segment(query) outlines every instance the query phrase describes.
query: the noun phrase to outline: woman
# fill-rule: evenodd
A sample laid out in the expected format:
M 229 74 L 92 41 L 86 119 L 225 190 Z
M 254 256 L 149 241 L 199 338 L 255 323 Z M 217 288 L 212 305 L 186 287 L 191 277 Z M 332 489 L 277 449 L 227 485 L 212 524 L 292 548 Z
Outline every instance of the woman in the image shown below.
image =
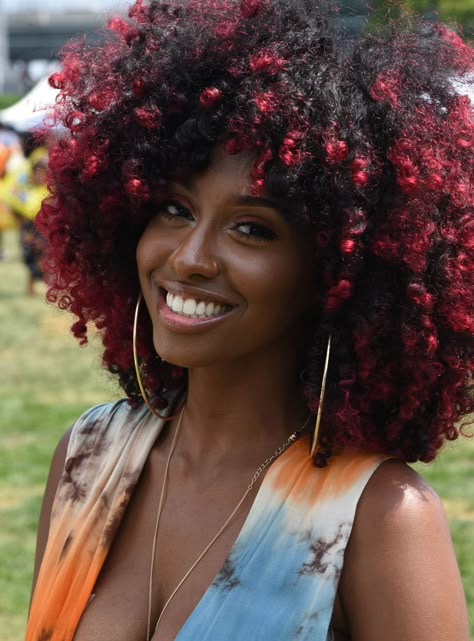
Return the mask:
M 41 206 L 43 199 L 49 194 L 45 185 L 47 164 L 47 148 L 36 145 L 32 134 L 23 134 L 22 139 L 23 149 L 28 155 L 22 159 L 16 167 L 8 173 L 0 184 L 0 197 L 2 204 L 14 217 L 18 223 L 19 227 L 20 245 L 24 264 L 28 272 L 26 287 L 26 295 L 35 295 L 35 282 L 42 279 L 43 275 L 40 266 L 44 252 L 44 239 L 35 227 L 34 220 Z
M 64 71 L 51 79 L 62 90 L 58 113 L 70 131 L 50 152 L 51 198 L 43 206 L 39 223 L 48 240 L 49 300 L 77 315 L 72 332 L 84 344 L 89 321 L 102 331 L 105 366 L 118 377 L 129 401 L 92 408 L 65 434 L 54 457 L 40 521 L 34 591 L 27 640 L 263 640 L 468 641 L 469 631 L 460 578 L 439 498 L 405 462 L 432 460 L 445 439 L 455 440 L 472 408 L 473 318 L 473 126 L 469 101 L 452 83 L 466 81 L 473 66 L 473 51 L 444 26 L 410 25 L 367 37 L 344 53 L 329 11 L 306 1 L 135 3 L 127 20 L 111 20 L 109 40 L 97 47 L 72 46 L 64 55 Z

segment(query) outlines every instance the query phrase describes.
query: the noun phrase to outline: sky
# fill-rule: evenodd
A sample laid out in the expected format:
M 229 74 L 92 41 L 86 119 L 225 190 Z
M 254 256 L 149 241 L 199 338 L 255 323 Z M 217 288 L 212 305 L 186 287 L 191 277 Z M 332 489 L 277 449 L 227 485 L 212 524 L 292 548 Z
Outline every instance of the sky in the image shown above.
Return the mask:
M 64 11 L 77 9 L 102 12 L 114 9 L 120 9 L 129 4 L 128 0 L 59 0 L 29 0 L 0 0 L 0 12 L 4 11 L 8 13 L 22 11 Z

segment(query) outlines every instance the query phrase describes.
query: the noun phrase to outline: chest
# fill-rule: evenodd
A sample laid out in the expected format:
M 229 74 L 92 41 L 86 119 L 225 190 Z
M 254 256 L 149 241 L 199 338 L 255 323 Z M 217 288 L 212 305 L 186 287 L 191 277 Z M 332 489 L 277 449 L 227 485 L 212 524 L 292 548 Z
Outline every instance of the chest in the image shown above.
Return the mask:
M 150 639 L 157 641 L 212 641 L 217 638 L 250 639 L 254 641 L 289 641 L 298 632 L 300 639 L 326 641 L 348 532 L 336 524 L 324 532 L 325 515 L 313 509 L 308 519 L 308 512 L 293 508 L 291 501 L 276 501 L 270 483 L 252 489 L 233 518 L 227 523 L 229 516 L 242 497 L 249 479 L 244 474 L 238 483 L 230 477 L 203 486 L 176 480 L 171 472 L 166 497 L 154 542 L 162 475 L 148 463 L 133 493 L 111 548 L 94 587 L 94 596 L 82 616 L 73 641 L 145 641 L 150 620 Z M 224 524 L 225 528 L 194 568 L 195 562 Z M 333 623 L 336 629 L 340 628 L 337 611 Z M 155 632 L 156 623 L 164 609 L 163 615 Z M 150 573 L 153 566 L 152 585 L 150 590 Z
M 93 596 L 82 617 L 73 641 L 145 641 L 150 618 L 150 638 L 162 641 L 173 641 L 223 567 L 248 515 L 257 487 L 248 495 L 235 515 L 188 575 L 189 571 L 220 530 L 244 494 L 246 483 L 226 482 L 208 487 L 203 487 L 190 482 L 174 483 L 171 475 L 159 523 L 157 519 L 162 477 L 160 469 L 155 470 L 151 462 L 145 469 L 130 502 L 95 586 Z M 164 607 L 164 611 L 155 636 L 154 629 Z

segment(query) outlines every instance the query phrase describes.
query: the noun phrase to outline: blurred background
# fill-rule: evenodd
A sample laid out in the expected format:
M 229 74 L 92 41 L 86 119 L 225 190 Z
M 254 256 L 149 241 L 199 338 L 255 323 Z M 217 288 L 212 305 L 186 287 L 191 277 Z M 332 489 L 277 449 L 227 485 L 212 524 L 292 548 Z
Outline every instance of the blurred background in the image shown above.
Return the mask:
M 90 38 L 96 38 L 95 31 L 104 21 L 104 16 L 112 12 L 123 11 L 127 3 L 123 0 L 61 0 L 0 0 L 0 93 L 17 95 L 23 93 L 54 65 L 58 50 L 68 40 L 75 35 L 85 33 Z M 421 13 L 429 19 L 440 19 L 462 25 L 467 36 L 474 35 L 474 0 L 382 0 L 339 0 L 343 21 L 355 31 L 362 27 L 368 20 L 375 21 L 384 19 L 388 9 L 395 14 L 403 7 Z
M 120 11 L 123 7 L 119 0 L 96 0 L 92 2 L 85 0 L 62 0 L 58 2 L 54 0 L 0 0 L 0 92 L 4 94 L 22 94 L 36 81 L 54 66 L 58 51 L 65 42 L 75 35 L 85 33 L 93 37 L 94 31 L 104 22 L 104 16 L 111 11 Z
M 83 33 L 93 40 L 100 38 L 96 31 L 111 14 L 124 13 L 128 3 L 121 0 L 0 0 L 0 641 L 19 641 L 23 638 L 32 574 L 37 521 L 50 459 L 60 435 L 89 406 L 118 398 L 120 394 L 115 384 L 101 368 L 99 338 L 93 334 L 87 347 L 80 349 L 68 332 L 72 319 L 45 303 L 40 263 L 44 247 L 34 225 L 34 219 L 46 190 L 44 183 L 47 164 L 47 148 L 37 143 L 32 135 L 47 115 L 48 106 L 54 103 L 56 93 L 47 83 L 47 75 L 58 68 L 57 52 L 71 38 Z M 462 575 L 474 632 L 474 439 L 448 445 L 433 465 L 416 467 L 432 483 L 444 502 Z M 399 2 L 382 0 L 340 0 L 341 18 L 350 33 L 356 33 L 368 25 L 381 22 L 403 10 L 416 11 L 430 20 L 441 20 L 461 27 L 467 39 L 474 41 L 474 0 L 408 0 Z

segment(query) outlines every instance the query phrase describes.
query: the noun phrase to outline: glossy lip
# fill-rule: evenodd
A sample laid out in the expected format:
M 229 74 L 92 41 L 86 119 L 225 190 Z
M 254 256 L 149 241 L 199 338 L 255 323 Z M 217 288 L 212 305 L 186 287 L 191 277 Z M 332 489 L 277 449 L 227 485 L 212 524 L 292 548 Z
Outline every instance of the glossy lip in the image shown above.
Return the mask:
M 166 326 L 176 331 L 183 331 L 201 329 L 206 329 L 210 326 L 217 324 L 234 312 L 236 305 L 231 303 L 227 299 L 197 288 L 184 287 L 177 283 L 163 283 L 157 285 L 158 299 L 158 314 L 161 322 Z M 201 300 L 229 306 L 231 308 L 218 315 L 206 318 L 194 318 L 181 315 L 174 312 L 166 305 L 165 292 L 170 292 L 175 295 L 180 295 L 186 298 L 193 298 L 197 300 Z

